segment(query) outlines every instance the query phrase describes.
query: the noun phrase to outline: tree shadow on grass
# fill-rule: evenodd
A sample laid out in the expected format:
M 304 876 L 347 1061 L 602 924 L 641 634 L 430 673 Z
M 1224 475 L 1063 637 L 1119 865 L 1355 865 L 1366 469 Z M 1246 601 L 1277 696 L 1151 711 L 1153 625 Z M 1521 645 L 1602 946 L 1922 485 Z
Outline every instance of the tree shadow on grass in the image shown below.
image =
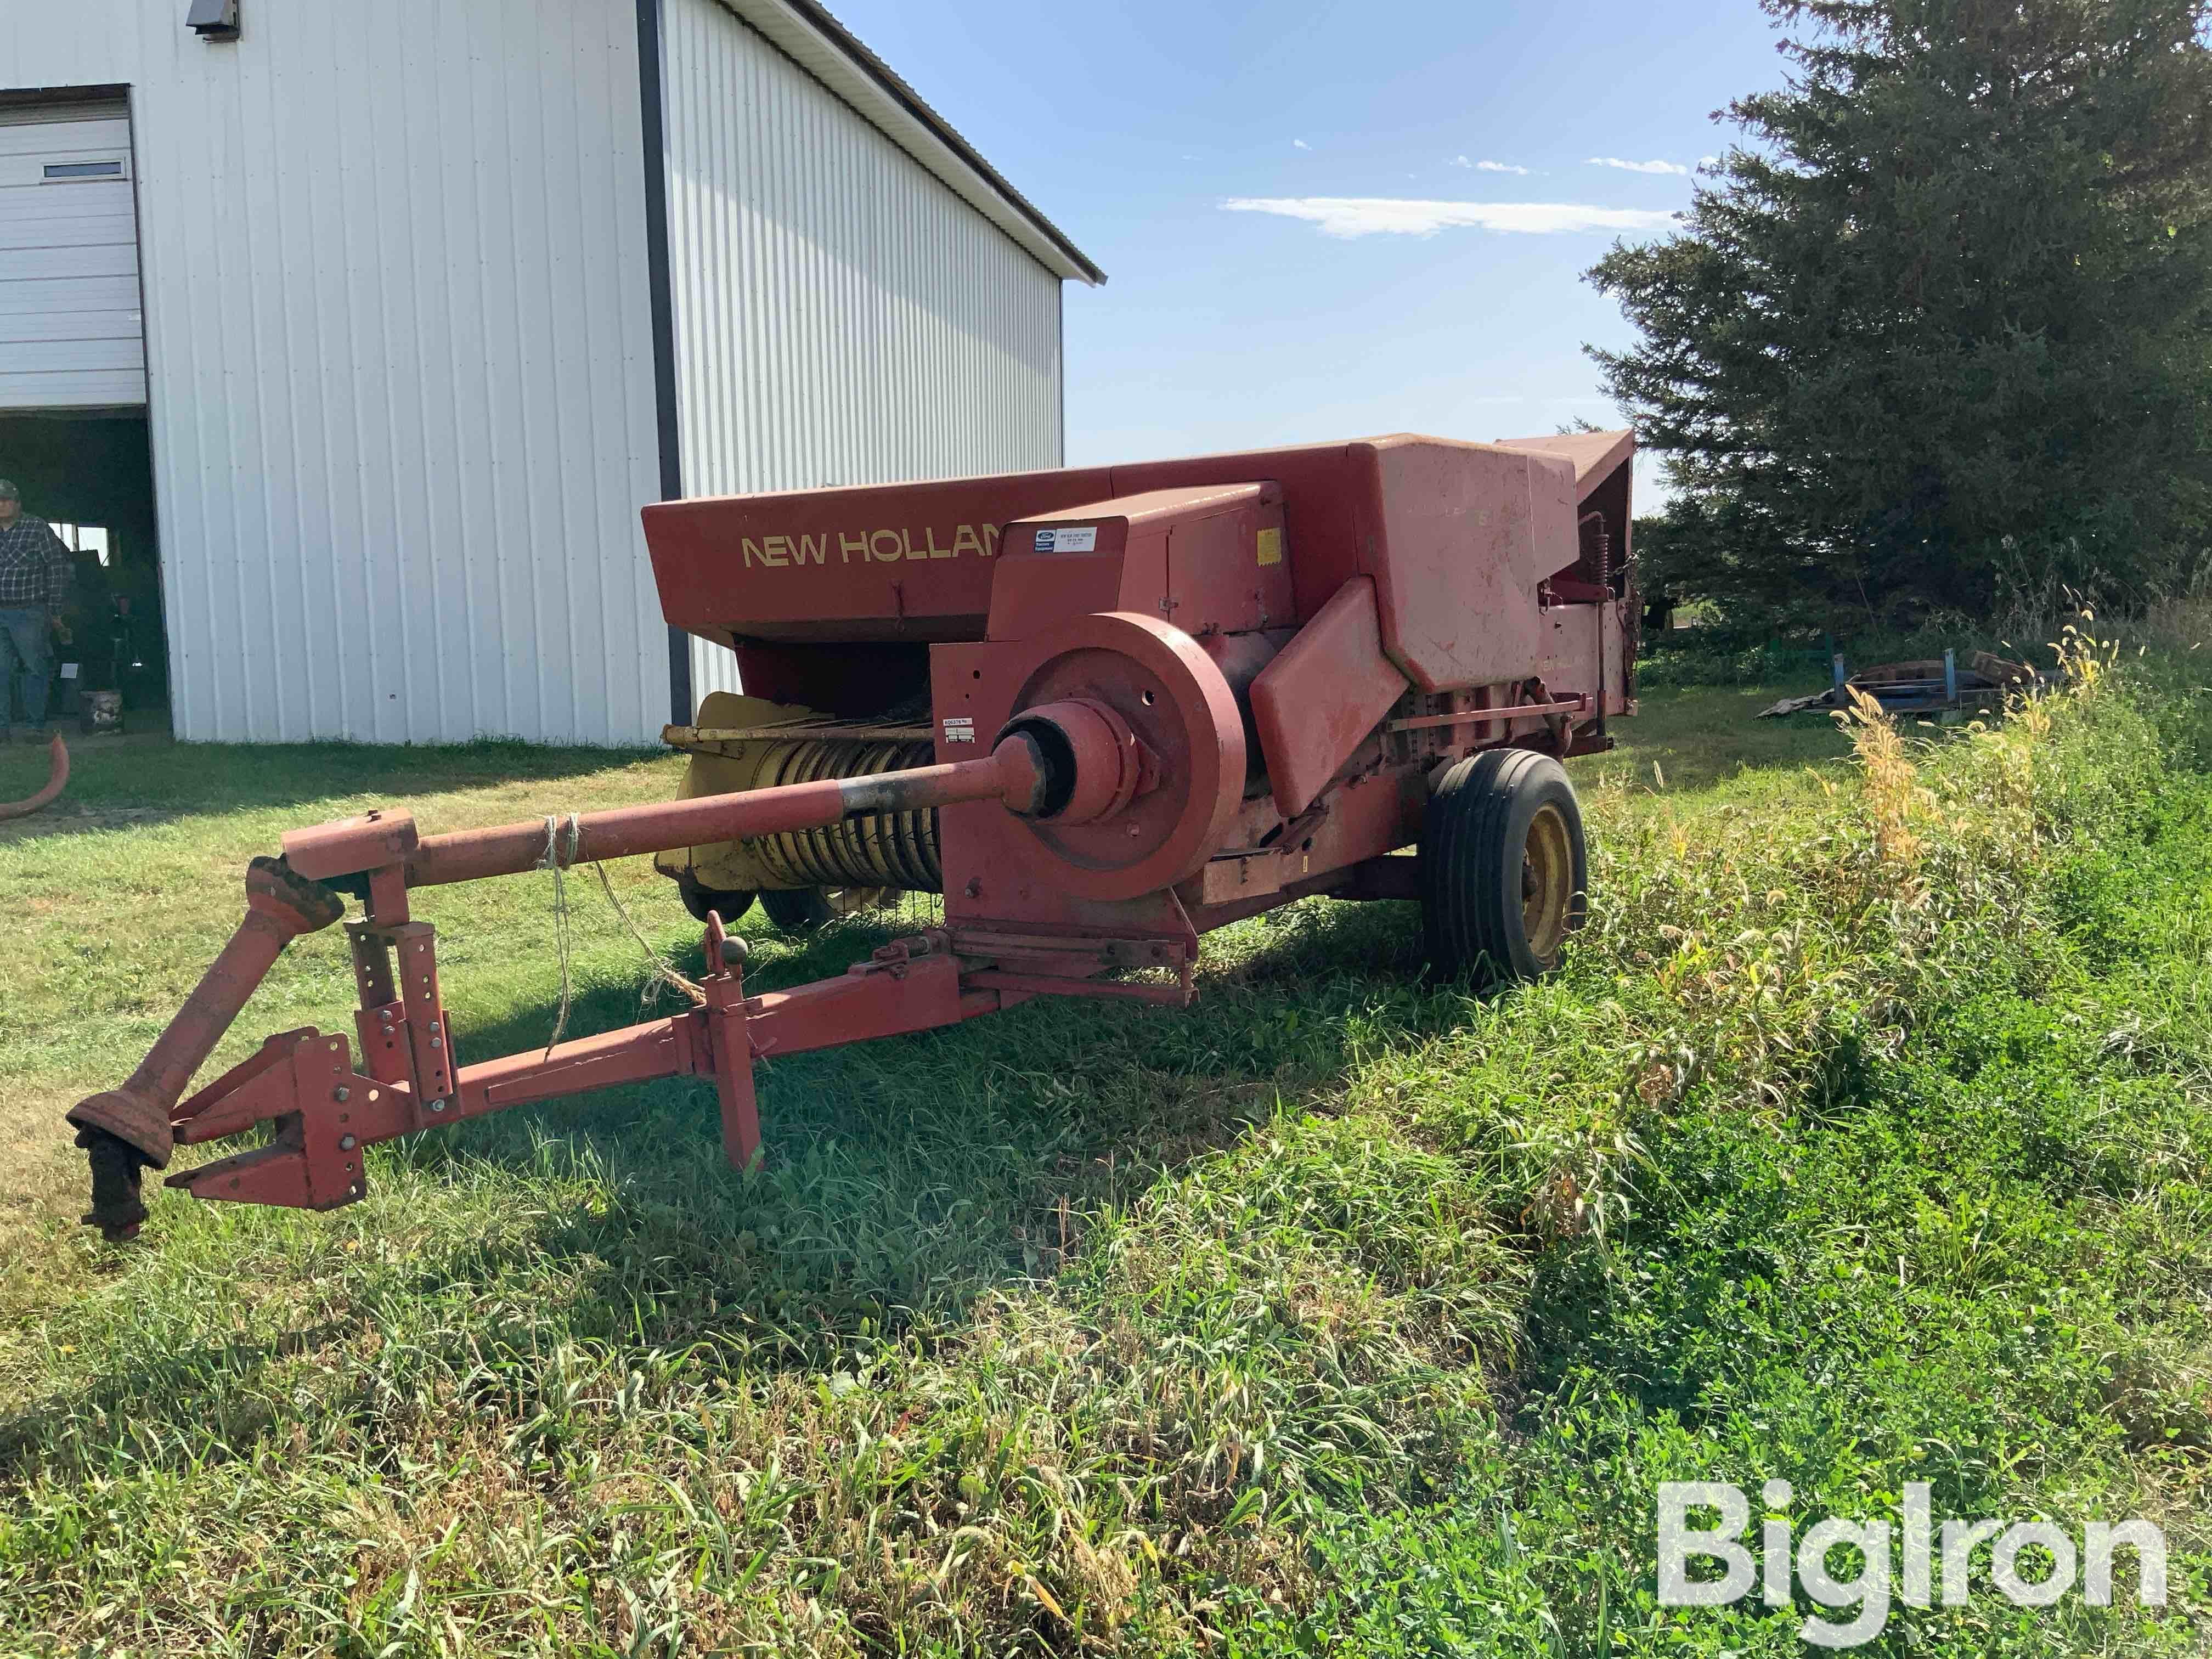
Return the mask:
M 293 1267 L 315 1285 L 316 1341 L 343 1351 L 380 1328 L 459 1372 L 506 1343 L 500 1322 L 525 1309 L 532 1337 L 634 1351 L 696 1349 L 695 1362 L 746 1373 L 817 1373 L 885 1339 L 933 1345 L 958 1337 L 978 1295 L 1060 1273 L 1089 1214 L 1129 1203 L 1199 1156 L 1230 1146 L 1279 1110 L 1328 1098 L 1355 1066 L 1352 1030 L 1409 1042 L 1450 1030 L 1465 1015 L 1464 992 L 1420 984 L 1409 906 L 1309 903 L 1239 931 L 1202 975 L 1200 1000 L 1183 1012 L 1075 999 L 1044 999 L 957 1027 L 765 1062 L 757 1069 L 766 1166 L 743 1176 L 724 1161 L 713 1088 L 699 1079 L 666 1080 L 502 1114 L 384 1147 L 370 1164 L 370 1202 L 341 1216 L 276 1218 L 227 1211 L 221 1237 L 191 1241 L 191 1261 L 142 1262 L 148 1296 L 205 1287 L 250 1251 L 249 1274 L 284 1259 L 264 1227 L 353 1228 L 366 1240 L 436 1211 L 459 1217 L 412 1233 L 404 1260 L 352 1259 Z M 137 1348 L 114 1330 L 89 1339 L 122 1362 L 0 1420 L 0 1479 L 110 1460 L 243 1455 L 272 1425 L 270 1371 L 300 1350 L 299 1334 L 176 1344 L 176 1322 L 147 1314 Z M 765 986 L 835 972 L 890 929 L 866 922 L 776 957 L 748 979 Z M 315 1415 L 352 1416 L 371 1434 L 392 1392 L 373 1367 L 321 1373 Z M 554 1012 L 544 1007 L 460 1036 L 478 1056 L 542 1045 Z M 636 990 L 614 986 L 577 998 L 571 1030 L 606 1030 L 638 1018 Z M 192 1429 L 149 1446 L 133 1425 L 150 1417 Z M 282 1285 L 256 1286 L 258 1298 L 283 1303 Z M 159 1215 L 146 1249 L 164 1249 Z
M 1621 776 L 1675 797 L 1715 788 L 1744 774 L 1789 773 L 1838 761 L 1850 753 L 1850 743 L 1825 710 L 1774 719 L 1759 719 L 1759 711 L 1781 696 L 1821 689 L 1815 684 L 1662 690 L 1643 698 L 1638 715 L 1621 720 L 1612 728 L 1619 746 L 1609 752 L 1577 759 L 1568 768 L 1579 787 L 1587 787 L 1601 777 Z

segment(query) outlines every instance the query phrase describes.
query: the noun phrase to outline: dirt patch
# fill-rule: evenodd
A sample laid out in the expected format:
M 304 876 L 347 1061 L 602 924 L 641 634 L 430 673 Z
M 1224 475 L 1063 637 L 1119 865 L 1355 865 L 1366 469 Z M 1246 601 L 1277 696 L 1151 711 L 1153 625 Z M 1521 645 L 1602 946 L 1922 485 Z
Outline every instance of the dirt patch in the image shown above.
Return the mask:
M 10 1224 L 65 1208 L 76 1200 L 69 1196 L 79 1181 L 79 1158 L 63 1117 L 76 1097 L 40 1090 L 10 1091 L 0 1097 L 0 1245 L 4 1245 Z

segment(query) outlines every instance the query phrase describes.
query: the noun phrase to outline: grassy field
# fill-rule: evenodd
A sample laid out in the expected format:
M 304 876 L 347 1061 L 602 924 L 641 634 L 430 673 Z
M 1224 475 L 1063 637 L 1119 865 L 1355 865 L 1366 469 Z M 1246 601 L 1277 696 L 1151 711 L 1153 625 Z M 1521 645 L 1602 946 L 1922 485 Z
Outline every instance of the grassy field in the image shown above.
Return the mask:
M 955 1030 L 767 1064 L 760 1079 L 771 1163 L 749 1182 L 720 1164 L 711 1090 L 694 1083 L 623 1090 L 382 1149 L 367 1202 L 325 1218 L 163 1202 L 138 1247 L 109 1251 L 88 1233 L 60 1110 L 126 1072 L 235 919 L 238 871 L 287 825 L 386 802 L 444 829 L 670 793 L 669 760 L 517 748 L 242 750 L 143 744 L 88 752 L 58 814 L 1 830 L 0 1650 L 44 1653 L 629 1654 L 724 1651 L 1790 1654 L 1807 1609 L 1662 1610 L 1654 1598 L 1653 1492 L 1662 1480 L 1792 1480 L 1790 1516 L 1894 1515 L 1905 1481 L 1931 1481 L 1936 1515 L 2158 1519 L 2173 1542 L 2168 1608 L 1899 1607 L 1875 1652 L 2202 1653 L 2212 1626 L 2212 781 L 2185 659 L 2082 687 L 1994 732 L 1863 733 L 1857 753 L 1825 721 L 1750 722 L 1771 690 L 1681 690 L 1651 697 L 1617 755 L 1576 764 L 1595 839 L 1594 920 L 1559 979 L 1489 999 L 1420 981 L 1411 908 L 1310 903 L 1215 937 L 1189 1014 L 1048 1002 Z M 427 894 L 464 1055 L 544 1041 L 559 981 L 547 878 Z M 637 949 L 589 881 L 575 884 L 576 1033 L 628 1022 L 647 981 Z M 343 1015 L 350 982 L 336 937 L 295 946 L 231 1042 Z M 756 933 L 753 983 L 832 972 L 884 934 L 854 922 L 802 951 Z M 660 946 L 696 962 L 696 933 L 665 885 L 634 864 L 613 882 Z M 0 750 L 0 799 L 28 792 L 33 756 Z

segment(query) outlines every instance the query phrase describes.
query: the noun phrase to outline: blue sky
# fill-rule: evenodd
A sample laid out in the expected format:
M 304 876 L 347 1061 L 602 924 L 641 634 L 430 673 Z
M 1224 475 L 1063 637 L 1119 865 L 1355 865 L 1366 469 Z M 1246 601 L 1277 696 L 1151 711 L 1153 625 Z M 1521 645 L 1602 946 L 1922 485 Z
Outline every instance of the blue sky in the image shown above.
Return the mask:
M 1774 31 L 1752 0 L 1589 0 L 1571 7 L 1425 0 L 1363 5 L 1328 0 L 831 0 L 832 8 L 1109 272 L 1103 289 L 1067 288 L 1068 454 L 1075 465 L 1409 429 L 1478 440 L 1547 432 L 1576 416 L 1613 422 L 1581 345 L 1627 338 L 1618 309 L 1580 280 L 1616 234 L 1642 235 L 1690 200 L 1690 177 L 1601 162 L 1692 168 L 1729 142 L 1709 116 L 1735 96 L 1780 81 Z

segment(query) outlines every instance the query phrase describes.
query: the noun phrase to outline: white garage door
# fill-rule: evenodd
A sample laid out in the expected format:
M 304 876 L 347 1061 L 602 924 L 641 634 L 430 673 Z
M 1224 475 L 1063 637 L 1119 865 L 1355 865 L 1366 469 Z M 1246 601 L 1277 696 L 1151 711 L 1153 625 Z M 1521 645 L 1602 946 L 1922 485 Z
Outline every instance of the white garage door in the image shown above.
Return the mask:
M 147 398 L 129 118 L 124 105 L 82 104 L 0 106 L 0 411 L 144 405 Z

